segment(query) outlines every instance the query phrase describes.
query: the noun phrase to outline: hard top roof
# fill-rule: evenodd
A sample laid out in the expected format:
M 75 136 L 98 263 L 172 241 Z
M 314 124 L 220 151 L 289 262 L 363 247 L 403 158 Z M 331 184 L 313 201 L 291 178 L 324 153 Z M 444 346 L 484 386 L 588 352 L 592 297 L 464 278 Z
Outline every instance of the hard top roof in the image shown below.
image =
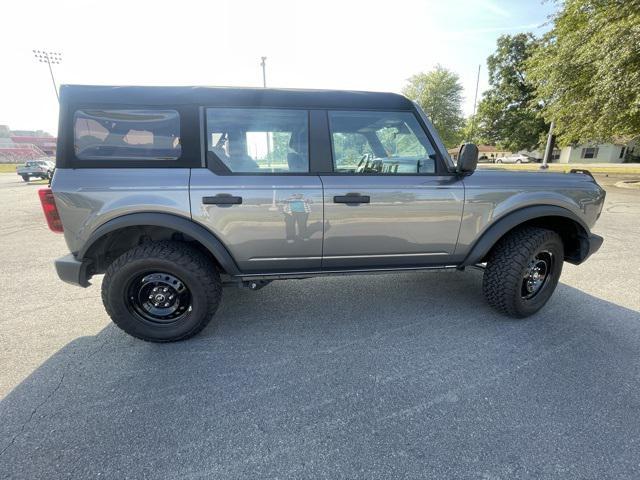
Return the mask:
M 61 90 L 61 102 L 78 104 L 151 105 L 155 106 L 174 105 L 229 106 L 256 106 L 300 108 L 365 109 L 411 110 L 413 106 L 411 101 L 401 95 L 392 93 L 353 91 L 256 88 L 222 87 L 212 87 L 194 86 L 190 87 L 140 86 L 102 86 L 80 85 L 62 85 Z

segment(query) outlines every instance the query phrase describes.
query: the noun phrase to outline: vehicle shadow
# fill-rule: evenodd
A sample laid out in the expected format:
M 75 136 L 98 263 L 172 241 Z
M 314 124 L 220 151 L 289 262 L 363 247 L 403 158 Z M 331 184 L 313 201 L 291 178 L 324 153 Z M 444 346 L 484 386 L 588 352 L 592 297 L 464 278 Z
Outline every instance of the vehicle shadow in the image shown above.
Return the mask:
M 497 315 L 485 305 L 480 290 L 480 273 L 451 272 L 356 277 L 341 277 L 274 283 L 257 292 L 229 288 L 215 321 L 200 336 L 185 342 L 161 345 L 134 340 L 111 325 L 95 336 L 79 338 L 58 351 L 0 402 L 0 478 L 272 478 L 637 478 L 640 471 L 640 314 L 561 284 L 549 305 L 533 318 L 516 321 Z

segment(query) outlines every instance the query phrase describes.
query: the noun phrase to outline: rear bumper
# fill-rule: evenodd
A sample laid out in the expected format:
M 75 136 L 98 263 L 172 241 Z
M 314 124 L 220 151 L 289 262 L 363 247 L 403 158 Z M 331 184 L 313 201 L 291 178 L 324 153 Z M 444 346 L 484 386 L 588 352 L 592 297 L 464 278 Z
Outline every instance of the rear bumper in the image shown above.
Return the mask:
M 84 262 L 78 261 L 73 254 L 68 254 L 66 256 L 56 259 L 54 263 L 58 275 L 61 280 L 67 283 L 83 287 L 88 287 L 90 284 L 87 275 L 88 262 Z

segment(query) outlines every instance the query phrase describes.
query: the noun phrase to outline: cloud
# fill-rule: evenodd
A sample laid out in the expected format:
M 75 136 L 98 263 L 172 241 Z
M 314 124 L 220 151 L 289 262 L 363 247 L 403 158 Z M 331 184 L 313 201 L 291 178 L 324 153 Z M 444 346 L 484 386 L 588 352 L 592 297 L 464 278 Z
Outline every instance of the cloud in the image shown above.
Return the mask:
M 494 2 L 490 0 L 476 0 L 475 2 L 477 6 L 486 10 L 492 13 L 502 17 L 510 17 L 511 13 Z

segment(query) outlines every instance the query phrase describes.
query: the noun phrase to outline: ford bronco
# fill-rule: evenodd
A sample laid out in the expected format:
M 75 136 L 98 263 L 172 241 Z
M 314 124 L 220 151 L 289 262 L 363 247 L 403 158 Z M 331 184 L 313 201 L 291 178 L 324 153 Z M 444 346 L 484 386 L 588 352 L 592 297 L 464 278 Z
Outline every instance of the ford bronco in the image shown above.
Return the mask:
M 120 87 L 62 86 L 56 168 L 50 188 L 38 192 L 51 230 L 62 232 L 71 253 L 54 262 L 60 279 L 86 288 L 93 275 L 103 274 L 102 301 L 113 322 L 129 334 L 148 341 L 166 342 L 188 338 L 202 330 L 213 317 L 221 298 L 223 285 L 234 284 L 256 289 L 275 279 L 297 279 L 325 275 L 477 267 L 484 268 L 482 289 L 490 306 L 512 317 L 528 317 L 544 306 L 557 286 L 564 261 L 579 265 L 601 246 L 602 238 L 590 232 L 601 212 L 605 194 L 588 172 L 556 173 L 476 170 L 478 151 L 474 144 L 464 144 L 454 164 L 429 119 L 416 104 L 398 94 L 365 92 L 191 87 Z

